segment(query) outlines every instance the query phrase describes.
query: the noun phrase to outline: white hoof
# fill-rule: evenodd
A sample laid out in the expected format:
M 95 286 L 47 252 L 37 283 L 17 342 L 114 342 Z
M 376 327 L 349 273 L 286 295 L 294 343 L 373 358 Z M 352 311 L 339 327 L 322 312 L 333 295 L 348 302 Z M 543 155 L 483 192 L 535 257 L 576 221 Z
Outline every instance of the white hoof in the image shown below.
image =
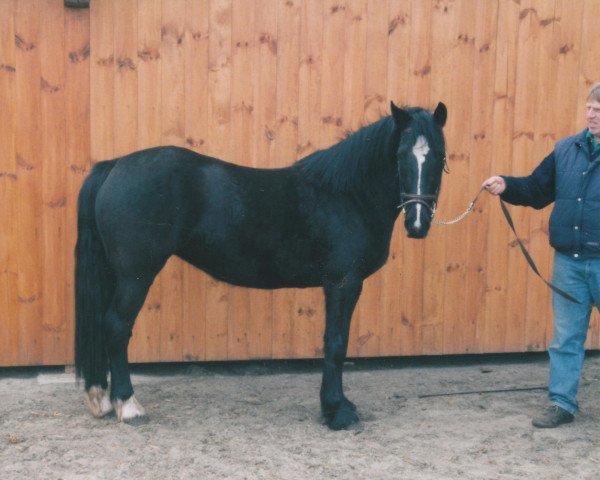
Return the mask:
M 135 396 L 131 396 L 130 398 L 124 401 L 122 400 L 118 400 L 114 402 L 114 408 L 116 412 L 118 420 L 125 423 L 131 423 L 135 424 L 140 423 L 145 423 L 147 419 L 145 410 L 139 402 L 135 398 Z
M 107 391 L 97 386 L 92 386 L 86 393 L 84 397 L 85 402 L 88 409 L 93 416 L 97 418 L 101 418 L 112 412 L 113 408 Z

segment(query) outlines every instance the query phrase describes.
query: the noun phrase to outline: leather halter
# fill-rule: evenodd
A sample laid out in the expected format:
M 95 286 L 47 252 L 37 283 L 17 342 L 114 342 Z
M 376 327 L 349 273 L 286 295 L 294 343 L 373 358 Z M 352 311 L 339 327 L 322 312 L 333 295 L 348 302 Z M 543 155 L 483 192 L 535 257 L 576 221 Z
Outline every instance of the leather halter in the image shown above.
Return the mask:
M 435 194 L 425 194 L 407 193 L 400 190 L 400 204 L 396 207 L 405 213 L 405 207 L 410 204 L 420 204 L 426 206 L 431 212 L 433 218 L 437 207 L 437 201 L 439 194 L 439 185 Z M 402 176 L 400 162 L 397 162 L 398 178 L 400 183 Z
M 423 205 L 428 208 L 431 212 L 433 217 L 435 213 L 437 206 L 438 193 L 432 194 L 415 194 L 400 192 L 400 205 L 396 208 L 404 210 L 405 207 L 410 204 L 419 204 Z

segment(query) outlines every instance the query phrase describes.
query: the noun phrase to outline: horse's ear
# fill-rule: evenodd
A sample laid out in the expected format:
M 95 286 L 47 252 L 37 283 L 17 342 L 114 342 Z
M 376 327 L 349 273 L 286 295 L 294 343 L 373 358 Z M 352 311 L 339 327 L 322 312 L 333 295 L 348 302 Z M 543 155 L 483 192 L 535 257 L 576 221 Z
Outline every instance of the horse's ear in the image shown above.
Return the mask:
M 440 102 L 439 102 L 434 112 L 433 117 L 435 123 L 441 127 L 444 127 L 445 124 L 447 119 L 447 109 L 444 103 Z
M 410 114 L 404 110 L 396 106 L 392 100 L 391 105 L 391 109 L 392 115 L 397 126 L 400 131 L 406 129 L 411 120 Z

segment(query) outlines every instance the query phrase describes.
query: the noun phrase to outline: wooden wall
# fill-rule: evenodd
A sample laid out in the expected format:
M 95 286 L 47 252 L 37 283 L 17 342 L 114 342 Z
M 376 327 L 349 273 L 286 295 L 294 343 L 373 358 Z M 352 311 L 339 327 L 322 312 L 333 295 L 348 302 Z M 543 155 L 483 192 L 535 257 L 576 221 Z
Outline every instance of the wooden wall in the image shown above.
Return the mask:
M 432 107 L 441 100 L 448 104 L 447 146 L 451 173 L 444 180 L 438 217 L 448 219 L 463 211 L 485 178 L 493 173 L 526 174 L 552 149 L 554 140 L 584 128 L 584 102 L 591 83 L 600 80 L 600 45 L 596 31 L 600 2 L 593 0 L 93 0 L 89 10 L 65 10 L 62 0 L 1 0 L 0 13 L 0 365 L 66 364 L 73 361 L 73 253 L 76 225 L 76 195 L 93 162 L 154 145 L 180 145 L 239 164 L 266 167 L 284 166 L 312 151 L 335 143 L 348 130 L 356 129 L 388 111 L 389 102 Z M 541 281 L 530 272 L 503 220 L 496 200 L 485 195 L 465 222 L 449 227 L 434 226 L 425 242 L 406 239 L 399 221 L 388 265 L 367 281 L 353 321 L 350 356 L 416 355 L 544 350 L 551 336 L 550 294 Z M 155 282 L 136 326 L 129 356 L 136 362 L 272 358 L 320 357 L 323 322 L 322 296 L 319 290 L 258 291 L 230 288 L 173 258 Z M 550 276 L 552 251 L 548 246 L 548 210 L 512 209 L 518 229 L 545 275 Z M 600 347 L 600 323 L 594 314 L 587 346 Z

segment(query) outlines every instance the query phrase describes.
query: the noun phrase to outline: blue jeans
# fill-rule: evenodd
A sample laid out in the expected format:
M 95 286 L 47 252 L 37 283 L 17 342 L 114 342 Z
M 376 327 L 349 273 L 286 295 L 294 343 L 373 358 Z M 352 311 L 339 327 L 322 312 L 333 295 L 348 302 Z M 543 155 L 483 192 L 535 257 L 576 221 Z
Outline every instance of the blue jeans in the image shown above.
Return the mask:
M 549 347 L 550 367 L 548 390 L 548 395 L 550 402 L 572 413 L 578 411 L 577 393 L 585 356 L 584 344 L 586 339 L 592 309 L 589 304 L 600 302 L 600 259 L 584 260 L 578 259 L 556 252 L 554 262 L 553 283 L 562 290 L 579 300 L 583 305 L 572 302 L 553 292 L 554 332 L 553 339 Z

